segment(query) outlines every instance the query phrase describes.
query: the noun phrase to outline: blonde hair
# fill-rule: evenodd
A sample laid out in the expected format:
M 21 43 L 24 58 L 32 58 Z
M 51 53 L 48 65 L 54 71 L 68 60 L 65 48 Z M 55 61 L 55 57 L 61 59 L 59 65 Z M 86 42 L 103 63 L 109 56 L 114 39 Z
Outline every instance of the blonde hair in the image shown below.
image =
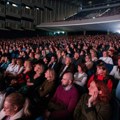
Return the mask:
M 49 68 L 46 72 L 49 72 L 49 76 L 50 80 L 55 80 L 55 73 L 54 69 Z
M 26 64 L 25 68 L 30 69 L 31 71 L 32 67 L 31 61 L 27 60 L 23 63 L 27 63 Z
M 21 66 L 23 66 L 23 62 L 22 59 L 17 59 L 17 63 Z
M 27 116 L 31 116 L 31 113 L 29 109 L 30 105 L 30 102 L 28 98 L 25 99 L 22 94 L 15 92 L 13 93 L 12 93 L 5 98 L 5 101 L 9 102 L 12 106 L 16 105 L 18 107 L 18 111 L 22 109 L 23 108 L 24 115 Z
M 43 73 L 45 69 L 43 64 L 35 64 L 38 65 L 40 69 L 40 73 Z

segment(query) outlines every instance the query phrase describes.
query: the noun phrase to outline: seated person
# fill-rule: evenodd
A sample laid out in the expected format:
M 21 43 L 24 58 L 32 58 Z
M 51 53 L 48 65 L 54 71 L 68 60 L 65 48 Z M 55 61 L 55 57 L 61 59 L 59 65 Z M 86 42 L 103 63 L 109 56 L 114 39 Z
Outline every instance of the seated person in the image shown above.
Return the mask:
M 115 78 L 113 82 L 114 82 L 115 87 L 116 91 L 116 96 L 120 101 L 120 55 L 118 58 L 118 65 L 113 67 L 113 69 L 110 73 L 110 75 L 111 75 Z
M 26 84 L 27 89 L 28 87 L 29 92 L 31 92 L 36 88 L 41 85 L 44 81 L 44 66 L 41 64 L 36 64 L 34 67 L 34 72 L 35 72 L 32 76 L 27 79 Z
M 46 106 L 47 106 L 50 99 L 52 97 L 56 87 L 55 82 L 55 73 L 54 69 L 50 69 L 50 67 L 45 73 L 45 79 L 43 83 L 39 87 L 35 89 L 32 95 L 30 96 L 33 103 L 34 104 L 37 106 L 35 107 L 39 109 L 39 112 L 41 109 L 41 113 L 45 110 Z
M 13 58 L 11 62 L 8 66 L 4 73 L 4 77 L 9 76 L 11 76 L 14 72 L 14 70 L 16 66 L 16 59 Z
M 54 69 L 48 69 L 45 73 L 45 77 L 46 79 L 40 87 L 39 86 L 38 93 L 40 97 L 45 97 L 47 97 L 45 98 L 49 97 L 50 92 L 52 92 L 55 87 L 55 73 Z
M 108 51 L 103 51 L 103 54 L 102 52 L 103 56 L 98 59 L 101 60 L 108 64 L 112 64 L 113 66 L 113 61 L 111 57 L 108 56 Z
M 74 120 L 111 120 L 111 109 L 110 102 L 109 104 L 111 94 L 110 93 L 108 89 L 105 84 L 101 81 L 92 81 L 90 84 L 89 89 L 88 87 L 89 93 L 82 96 L 75 109 L 74 114 Z
M 106 84 L 107 84 L 108 89 L 109 87 L 110 93 L 112 91 L 113 87 L 113 83 L 108 73 L 108 71 L 105 65 L 106 64 L 101 63 L 97 65 L 97 69 L 96 74 L 93 74 L 88 81 L 87 87 L 88 85 L 88 88 L 90 84 L 93 80 L 97 80 L 102 81 Z
M 32 116 L 30 115 L 32 115 L 29 109 L 30 105 L 29 100 L 24 98 L 20 93 L 13 93 L 9 95 L 5 98 L 4 105 L 3 109 L 0 111 L 0 120 L 9 120 L 7 119 L 12 120 L 26 120 L 30 119 L 28 120 L 33 120 Z
M 78 90 L 80 93 L 84 93 L 85 91 L 85 85 L 87 81 L 87 74 L 85 73 L 87 68 L 86 68 L 85 64 L 78 64 L 78 73 L 77 71 L 74 75 L 74 81 L 73 81 L 75 86 Z
M 76 105 L 78 101 L 79 96 L 77 91 L 75 87 L 73 85 L 73 74 L 69 72 L 68 72 L 64 74 L 62 79 L 61 81 L 61 85 L 59 85 L 53 97 L 50 102 L 49 101 L 48 107 L 45 113 L 45 117 L 46 119 L 55 120 L 70 120 L 72 118 L 72 114 Z
M 27 60 L 24 62 L 24 71 L 20 74 L 18 75 L 16 79 L 11 80 L 11 84 L 10 82 L 9 86 L 13 87 L 17 90 L 25 86 L 27 81 L 27 79 L 31 78 L 32 74 L 33 76 L 32 66 L 31 62 Z

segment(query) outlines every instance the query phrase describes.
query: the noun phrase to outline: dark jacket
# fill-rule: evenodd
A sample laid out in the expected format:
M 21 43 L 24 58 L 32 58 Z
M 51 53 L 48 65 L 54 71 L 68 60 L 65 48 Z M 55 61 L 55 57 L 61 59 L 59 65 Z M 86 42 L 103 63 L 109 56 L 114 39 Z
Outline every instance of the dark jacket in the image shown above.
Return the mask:
M 111 107 L 109 103 L 98 102 L 97 104 L 91 107 L 89 107 L 87 106 L 88 98 L 89 97 L 88 94 L 86 94 L 82 96 L 75 109 L 74 114 L 74 120 L 110 120 L 111 118 Z

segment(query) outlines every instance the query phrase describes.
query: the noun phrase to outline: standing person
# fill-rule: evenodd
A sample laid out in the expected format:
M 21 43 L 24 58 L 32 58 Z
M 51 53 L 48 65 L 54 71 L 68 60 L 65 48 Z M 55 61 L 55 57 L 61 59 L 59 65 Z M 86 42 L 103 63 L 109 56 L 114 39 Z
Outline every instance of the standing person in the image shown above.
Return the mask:
M 17 93 L 13 93 L 9 95 L 5 98 L 4 105 L 3 109 L 0 111 L 0 120 L 9 120 L 7 119 L 12 120 L 29 120 L 27 119 L 32 120 L 34 119 L 32 118 L 30 110 L 28 108 L 30 107 L 29 100 L 24 98 L 22 95 L 23 94 Z
M 88 88 L 89 92 L 89 93 L 82 96 L 75 109 L 74 114 L 74 119 L 77 120 L 110 120 L 111 118 L 111 107 L 109 102 L 111 97 L 110 97 L 111 95 L 108 89 L 105 84 L 101 81 L 93 81 L 90 83 L 90 87 Z
M 69 72 L 68 72 L 64 74 L 62 79 L 61 81 L 61 85 L 59 85 L 53 97 L 50 102 L 49 101 L 48 107 L 45 113 L 45 117 L 46 119 L 55 120 L 70 120 L 72 117 L 73 112 L 76 105 L 79 97 L 78 93 L 76 89 L 73 85 L 73 74 Z

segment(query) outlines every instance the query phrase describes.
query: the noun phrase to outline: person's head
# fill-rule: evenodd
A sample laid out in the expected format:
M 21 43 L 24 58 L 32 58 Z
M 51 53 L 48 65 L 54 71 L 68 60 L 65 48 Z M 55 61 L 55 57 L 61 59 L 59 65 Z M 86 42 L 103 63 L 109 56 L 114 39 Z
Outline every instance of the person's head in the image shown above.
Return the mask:
M 111 96 L 108 88 L 106 84 L 102 81 L 96 80 L 98 81 L 92 81 L 90 84 L 89 89 L 88 87 L 89 93 L 89 95 L 91 96 L 95 95 L 93 96 L 96 96 L 96 101 L 99 100 L 104 102 L 108 102 L 109 101 Z
M 80 56 L 78 52 L 75 52 L 74 55 L 74 59 L 76 59 L 76 61 L 79 57 Z
M 78 72 L 86 72 L 87 68 L 85 64 L 81 63 L 79 64 L 78 65 Z
M 35 59 L 39 60 L 40 58 L 40 54 L 38 53 L 35 54 Z
M 54 69 L 50 69 L 52 68 L 48 69 L 45 73 L 45 77 L 48 81 L 52 81 L 55 80 L 55 73 Z
M 107 51 L 103 51 L 103 57 L 108 57 L 108 52 Z
M 118 65 L 120 68 L 120 55 L 118 58 Z
M 57 61 L 57 57 L 56 56 L 52 56 L 51 59 L 52 63 L 53 62 Z
M 70 72 L 68 72 L 64 74 L 62 78 L 61 83 L 63 87 L 68 87 L 66 86 L 72 85 L 74 78 L 73 74 Z
M 40 74 L 44 72 L 44 65 L 40 64 L 36 64 L 34 68 L 34 70 L 36 73 L 40 73 Z
M 66 52 L 64 51 L 62 51 L 61 54 L 62 56 L 66 56 Z
M 113 56 L 114 52 L 114 50 L 113 49 L 109 49 L 108 51 L 108 55 L 111 56 Z
M 30 58 L 34 58 L 34 52 L 30 52 L 29 55 Z
M 17 65 L 22 66 L 23 66 L 23 62 L 22 59 L 17 59 Z
M 104 64 L 102 63 L 100 64 L 98 64 L 97 67 L 97 75 L 101 75 L 106 76 L 108 73 L 108 71 L 105 65 L 105 62 Z
M 90 55 L 86 55 L 85 57 L 85 61 L 88 62 L 92 61 L 91 60 L 91 59 Z
M 65 64 L 68 65 L 72 62 L 71 58 L 67 56 L 66 56 L 65 60 Z
M 48 63 L 48 59 L 49 58 L 45 57 L 43 59 L 44 64 L 47 64 Z
M 91 49 L 90 53 L 91 57 L 96 57 L 97 55 L 95 50 Z
M 32 69 L 32 65 L 30 61 L 28 60 L 27 59 L 24 63 L 24 67 L 27 68 L 28 68 Z
M 5 56 L 4 59 L 5 62 L 8 62 L 9 60 L 7 56 Z
M 11 62 L 14 66 L 16 63 L 16 59 L 14 58 L 12 58 Z
M 11 117 L 12 116 L 13 116 L 22 109 L 23 109 L 25 115 L 27 116 L 28 115 L 29 117 L 30 113 L 28 110 L 29 102 L 26 98 L 26 101 L 25 99 L 22 95 L 22 94 L 15 92 L 16 93 L 12 93 L 5 98 L 3 109 L 6 115 Z

